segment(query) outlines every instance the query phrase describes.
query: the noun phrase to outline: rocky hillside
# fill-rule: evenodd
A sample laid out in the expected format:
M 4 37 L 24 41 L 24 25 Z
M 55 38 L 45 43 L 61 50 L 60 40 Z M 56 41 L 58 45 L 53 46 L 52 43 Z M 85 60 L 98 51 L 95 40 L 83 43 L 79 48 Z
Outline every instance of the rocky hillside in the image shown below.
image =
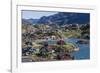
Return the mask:
M 55 24 L 59 25 L 72 24 L 86 24 L 90 22 L 89 14 L 87 13 L 70 13 L 66 12 L 68 13 L 63 12 L 59 12 L 59 13 L 49 16 L 46 17 L 46 16 L 41 17 L 38 21 L 38 24 Z
M 54 25 L 54 24 L 58 25 L 62 26 L 60 25 L 73 24 L 89 24 L 90 20 L 89 13 L 70 13 L 66 12 L 68 13 L 64 12 L 60 12 L 58 13 L 53 15 L 47 16 L 43 16 L 39 19 L 22 19 L 22 24 L 43 24 Z

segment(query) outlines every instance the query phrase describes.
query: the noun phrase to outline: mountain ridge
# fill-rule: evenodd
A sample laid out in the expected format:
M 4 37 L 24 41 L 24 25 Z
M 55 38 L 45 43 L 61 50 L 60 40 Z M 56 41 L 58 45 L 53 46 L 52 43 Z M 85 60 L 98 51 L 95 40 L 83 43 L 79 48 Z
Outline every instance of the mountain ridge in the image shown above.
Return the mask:
M 64 12 L 58 12 L 58 13 L 53 15 L 47 16 L 43 16 L 39 19 L 31 19 L 33 18 L 29 19 L 22 19 L 22 24 L 56 24 L 60 26 L 62 25 L 71 24 L 89 24 L 90 20 L 90 14 L 88 13 L 78 13 Z

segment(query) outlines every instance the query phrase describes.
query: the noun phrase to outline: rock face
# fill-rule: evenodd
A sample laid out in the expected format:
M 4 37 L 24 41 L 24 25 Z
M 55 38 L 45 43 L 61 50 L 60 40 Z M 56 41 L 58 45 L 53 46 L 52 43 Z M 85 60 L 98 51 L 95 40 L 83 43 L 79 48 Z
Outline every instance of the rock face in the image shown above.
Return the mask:
M 63 12 L 59 12 L 59 13 L 49 16 L 45 16 L 41 17 L 38 21 L 38 24 L 55 24 L 59 25 L 72 24 L 85 24 L 89 23 L 90 19 L 89 17 L 89 13 L 73 13 Z

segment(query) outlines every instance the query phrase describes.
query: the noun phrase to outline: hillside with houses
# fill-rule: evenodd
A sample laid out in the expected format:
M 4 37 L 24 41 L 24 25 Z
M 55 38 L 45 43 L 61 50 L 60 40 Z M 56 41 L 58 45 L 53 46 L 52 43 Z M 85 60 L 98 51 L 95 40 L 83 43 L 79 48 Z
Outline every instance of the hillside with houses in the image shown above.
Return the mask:
M 77 52 L 81 49 L 79 45 L 88 44 L 89 46 L 90 34 L 90 23 L 89 14 L 83 13 L 72 13 L 58 12 L 58 13 L 53 15 L 47 16 L 43 16 L 39 19 L 22 19 L 22 62 L 30 62 L 47 61 L 65 60 L 86 59 L 88 58 L 86 57 L 85 59 L 83 55 L 77 58 L 78 57 L 72 54 L 75 52 L 79 53 Z M 76 41 L 72 41 L 74 40 L 78 40 Z M 71 40 L 72 38 L 73 40 Z

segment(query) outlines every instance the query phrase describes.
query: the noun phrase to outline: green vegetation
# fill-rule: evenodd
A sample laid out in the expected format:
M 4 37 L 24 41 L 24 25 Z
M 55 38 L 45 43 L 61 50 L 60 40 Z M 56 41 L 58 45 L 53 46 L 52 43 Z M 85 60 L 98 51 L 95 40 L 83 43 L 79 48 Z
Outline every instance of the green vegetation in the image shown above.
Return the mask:
M 71 31 L 65 32 L 63 32 L 63 35 L 68 38 L 80 38 L 81 37 L 81 33 L 75 30 Z

